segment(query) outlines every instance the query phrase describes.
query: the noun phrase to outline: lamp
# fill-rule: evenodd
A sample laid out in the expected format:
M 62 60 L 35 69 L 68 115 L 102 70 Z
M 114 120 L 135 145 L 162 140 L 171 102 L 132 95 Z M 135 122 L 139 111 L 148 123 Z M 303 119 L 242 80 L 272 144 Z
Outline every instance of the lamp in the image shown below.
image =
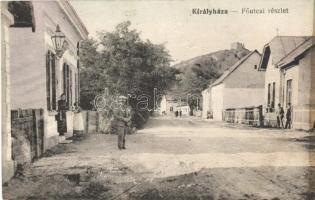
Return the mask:
M 62 56 L 66 50 L 67 46 L 67 42 L 65 40 L 65 36 L 60 30 L 60 29 L 59 25 L 57 25 L 55 33 L 52 37 L 51 35 L 52 42 L 55 49 L 56 54 L 59 58 L 62 57 Z

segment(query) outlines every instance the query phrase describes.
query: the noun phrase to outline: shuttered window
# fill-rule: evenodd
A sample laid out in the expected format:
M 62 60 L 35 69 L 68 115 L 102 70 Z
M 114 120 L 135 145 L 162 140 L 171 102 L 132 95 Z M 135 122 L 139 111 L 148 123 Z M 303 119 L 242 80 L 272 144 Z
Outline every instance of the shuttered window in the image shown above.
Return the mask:
M 286 95 L 286 105 L 290 104 L 288 103 L 292 104 L 292 79 L 288 80 L 287 80 Z
M 73 87 L 73 82 L 72 75 L 73 77 L 72 71 L 69 66 L 68 64 L 64 63 L 63 68 L 63 91 L 66 97 L 66 103 L 69 109 L 70 108 L 72 107 L 74 102 L 73 101 L 73 97 L 72 93 Z
M 277 83 L 273 82 L 272 93 L 272 100 L 271 107 L 274 108 L 275 108 L 275 96 L 276 84 Z
M 55 55 L 50 51 L 48 51 L 46 57 L 46 85 L 47 103 L 47 109 L 50 111 L 56 110 L 56 100 L 57 102 L 56 95 L 56 74 L 55 59 Z

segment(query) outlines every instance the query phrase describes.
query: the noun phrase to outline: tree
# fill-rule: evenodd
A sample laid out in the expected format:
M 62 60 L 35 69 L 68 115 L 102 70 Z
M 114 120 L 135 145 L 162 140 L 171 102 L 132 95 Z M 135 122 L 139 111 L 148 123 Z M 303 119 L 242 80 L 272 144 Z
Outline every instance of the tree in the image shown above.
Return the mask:
M 210 64 L 207 66 L 199 64 L 194 65 L 193 67 L 189 68 L 182 73 L 181 78 L 178 82 L 179 92 L 178 96 L 182 96 L 180 97 L 187 102 L 191 110 L 192 111 L 198 107 L 198 109 L 199 109 L 201 98 L 201 92 L 208 87 L 209 83 L 210 83 L 219 77 L 220 74 L 216 71 L 215 72 L 211 66 L 212 63 L 208 63 Z
M 175 76 L 176 70 L 170 67 L 171 58 L 168 52 L 162 44 L 154 44 L 148 40 L 144 41 L 140 38 L 140 34 L 134 29 L 130 29 L 131 23 L 129 21 L 118 24 L 113 32 L 104 32 L 100 34 L 99 42 L 90 39 L 82 43 L 81 54 L 81 99 L 82 106 L 86 109 L 91 109 L 91 102 L 93 98 L 106 88 L 113 95 L 135 96 L 146 95 L 148 98 L 148 109 L 139 111 L 137 108 L 137 99 L 131 98 L 129 100 L 130 105 L 134 108 L 136 114 L 147 119 L 154 105 L 154 89 L 156 88 L 158 93 L 163 93 L 167 88 L 170 82 L 175 81 Z M 135 125 L 139 128 L 143 123 Z

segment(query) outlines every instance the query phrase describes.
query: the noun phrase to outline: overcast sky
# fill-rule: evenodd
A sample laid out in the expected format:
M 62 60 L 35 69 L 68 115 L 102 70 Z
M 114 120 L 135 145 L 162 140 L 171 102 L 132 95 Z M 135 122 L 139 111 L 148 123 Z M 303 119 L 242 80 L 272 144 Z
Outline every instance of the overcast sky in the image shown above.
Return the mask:
M 264 44 L 271 40 L 275 35 L 293 35 L 297 36 L 304 35 L 312 35 L 313 27 L 313 6 L 314 0 L 230 0 L 176 1 L 169 1 L 165 0 L 157 1 L 143 1 L 131 0 L 131 1 L 71 0 L 71 3 L 86 26 L 89 32 L 91 37 L 96 37 L 96 31 L 112 31 L 117 24 L 123 21 L 130 20 L 133 27 L 140 31 L 142 39 L 148 39 L 155 43 L 165 43 L 173 59 L 177 62 L 218 50 L 230 48 L 230 43 L 238 41 L 244 43 L 245 47 L 251 50 L 257 49 L 261 52 Z M 289 8 L 289 14 L 241 14 L 242 8 L 265 8 L 265 12 L 271 8 Z M 191 13 L 193 8 L 226 9 L 230 12 L 226 15 L 195 15 Z

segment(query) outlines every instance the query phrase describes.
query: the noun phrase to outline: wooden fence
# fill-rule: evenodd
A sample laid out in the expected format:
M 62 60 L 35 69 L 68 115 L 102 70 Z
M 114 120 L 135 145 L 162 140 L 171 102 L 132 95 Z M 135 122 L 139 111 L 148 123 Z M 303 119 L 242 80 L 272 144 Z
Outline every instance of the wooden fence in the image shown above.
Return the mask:
M 88 134 L 93 134 L 102 132 L 103 133 L 107 131 L 104 131 L 104 126 L 106 126 L 106 122 L 102 115 L 99 112 L 95 111 L 82 111 L 83 120 L 84 124 L 84 132 Z
M 224 121 L 234 123 L 238 123 L 247 124 L 255 126 L 263 126 L 263 121 L 262 106 L 257 106 L 259 107 L 254 107 L 236 108 L 226 109 L 223 113 L 223 117 Z
M 15 152 L 11 155 L 17 157 L 13 159 L 17 162 L 25 162 L 29 157 L 31 162 L 36 158 L 40 157 L 44 151 L 44 130 L 43 109 L 27 109 L 25 110 L 11 110 L 11 133 L 14 140 L 12 148 Z M 23 153 L 29 154 L 31 155 L 23 155 Z

